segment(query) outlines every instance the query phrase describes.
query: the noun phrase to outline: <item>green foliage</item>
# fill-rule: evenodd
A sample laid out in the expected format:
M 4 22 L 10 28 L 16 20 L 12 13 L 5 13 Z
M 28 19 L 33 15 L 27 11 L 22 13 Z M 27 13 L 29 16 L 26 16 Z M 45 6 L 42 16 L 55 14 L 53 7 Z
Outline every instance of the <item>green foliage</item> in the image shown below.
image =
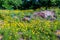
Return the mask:
M 60 7 L 60 0 L 0 0 L 0 9 L 29 9 L 33 8 L 34 9 L 44 6 L 45 7 L 49 7 L 53 6 L 56 7 L 54 6 Z
M 3 0 L 0 2 L 4 2 L 2 3 L 2 7 L 4 7 L 6 9 L 14 9 L 12 8 L 16 6 L 16 8 L 22 4 L 22 0 Z
M 0 23 L 0 35 L 1 35 L 3 36 L 3 39 L 1 40 L 22 40 L 20 39 L 27 40 L 57 40 L 57 38 L 55 34 L 56 30 L 60 29 L 60 24 L 60 15 L 57 15 L 58 18 L 59 17 L 59 18 L 55 19 L 57 20 L 54 20 L 52 23 L 51 21 L 42 19 L 41 21 L 40 19 L 34 20 L 33 19 L 31 20 L 29 21 L 31 22 L 23 21 L 20 19 L 22 18 L 26 15 L 28 14 L 29 16 L 31 12 L 31 15 L 34 11 L 35 12 L 37 11 L 29 10 L 0 10 L 1 14 L 0 12 L 1 16 L 0 14 L 1 17 L 0 18 L 1 18 Z M 57 13 L 55 14 L 60 14 L 60 9 L 56 8 L 54 8 L 54 11 Z M 4 19 L 5 20 L 2 20 L 2 16 Z M 52 7 L 51 9 L 53 9 Z M 57 19 L 58 19 L 59 19 L 58 21 Z M 0 36 L 0 38 L 2 37 Z M 42 9 L 43 9 L 43 8 L 42 7 Z M 40 12 L 40 9 L 39 10 Z M 3 23 L 4 23 L 4 24 L 3 25 Z

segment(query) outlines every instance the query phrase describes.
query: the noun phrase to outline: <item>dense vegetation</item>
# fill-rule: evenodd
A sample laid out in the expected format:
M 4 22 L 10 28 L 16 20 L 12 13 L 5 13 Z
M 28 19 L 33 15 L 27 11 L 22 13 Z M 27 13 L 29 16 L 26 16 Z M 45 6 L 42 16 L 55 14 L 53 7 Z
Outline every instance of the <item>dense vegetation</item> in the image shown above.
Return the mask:
M 0 40 L 58 40 L 57 36 L 56 35 L 56 30 L 59 30 L 60 28 L 60 8 L 59 10 L 60 6 L 60 0 L 0 0 L 0 9 L 3 9 L 1 10 L 0 11 Z M 52 21 L 51 21 L 44 19 L 39 19 L 38 16 L 36 20 L 32 19 L 29 21 L 23 21 L 22 18 L 27 15 L 31 15 L 35 12 L 41 11 L 42 10 L 46 10 L 46 9 L 50 10 L 54 10 L 56 14 L 57 18 L 56 20 Z M 4 9 L 8 9 L 9 10 L 4 10 Z M 30 10 L 25 10 L 25 9 L 29 9 Z M 16 9 L 18 10 L 13 10 Z M 20 9 L 22 10 L 19 10 Z
M 29 15 L 33 13 L 33 12 L 40 11 L 40 9 L 36 9 L 36 11 L 32 10 L 0 10 L 0 39 L 2 34 L 3 38 L 3 40 L 23 40 L 21 39 L 28 40 L 58 40 L 55 34 L 56 30 L 59 29 L 60 29 L 60 9 L 56 8 L 54 8 L 54 12 L 55 11 L 57 15 L 57 19 L 56 20 L 52 22 L 48 20 L 43 20 L 45 19 L 41 20 L 39 19 L 35 20 L 31 19 L 30 22 L 20 20 L 26 15 Z M 45 8 L 42 8 L 42 10 L 45 10 Z M 52 9 L 51 7 L 50 10 Z
M 45 7 L 52 7 L 50 6 L 56 7 L 54 6 L 60 7 L 60 0 L 0 0 L 0 9 L 36 9 L 36 8 L 44 6 Z

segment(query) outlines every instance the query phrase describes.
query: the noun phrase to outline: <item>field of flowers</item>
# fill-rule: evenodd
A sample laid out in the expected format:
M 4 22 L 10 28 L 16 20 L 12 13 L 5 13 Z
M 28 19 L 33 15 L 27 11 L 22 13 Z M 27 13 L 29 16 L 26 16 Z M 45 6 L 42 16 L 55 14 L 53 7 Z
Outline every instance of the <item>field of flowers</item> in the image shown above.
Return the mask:
M 36 9 L 36 11 L 32 10 L 0 10 L 0 39 L 5 40 L 57 40 L 57 38 L 55 34 L 56 30 L 59 30 L 60 28 L 60 9 L 58 8 L 54 8 L 55 13 L 56 11 L 57 19 L 52 22 L 48 20 L 43 20 L 45 19 L 41 20 L 40 19 L 34 20 L 32 18 L 30 22 L 20 20 L 26 15 L 30 15 L 34 12 L 42 10 L 40 9 Z M 43 8 L 42 8 L 43 10 L 45 9 Z M 51 7 L 51 9 L 52 9 L 52 8 Z

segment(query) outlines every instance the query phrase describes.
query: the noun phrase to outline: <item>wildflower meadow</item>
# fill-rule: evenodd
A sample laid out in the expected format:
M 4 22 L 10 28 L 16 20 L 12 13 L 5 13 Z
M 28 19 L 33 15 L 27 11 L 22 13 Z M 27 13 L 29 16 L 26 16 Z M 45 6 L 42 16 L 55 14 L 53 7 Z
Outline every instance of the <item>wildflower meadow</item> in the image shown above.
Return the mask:
M 40 20 L 42 19 L 37 18 L 36 20 L 32 19 L 28 22 L 29 21 L 23 21 L 22 18 L 26 15 L 30 15 L 34 13 L 35 12 L 37 12 L 41 10 L 42 9 L 42 10 L 46 10 L 43 8 L 39 9 L 41 8 L 39 8 L 35 10 L 30 10 L 32 9 L 28 10 L 0 10 L 0 39 L 5 40 L 58 40 L 57 36 L 56 35 L 56 30 L 59 30 L 60 28 L 60 9 L 58 8 L 54 8 L 55 13 L 56 13 L 57 17 L 57 19 L 53 21 L 48 20 L 44 19 Z M 53 9 L 53 8 L 48 9 L 51 10 Z

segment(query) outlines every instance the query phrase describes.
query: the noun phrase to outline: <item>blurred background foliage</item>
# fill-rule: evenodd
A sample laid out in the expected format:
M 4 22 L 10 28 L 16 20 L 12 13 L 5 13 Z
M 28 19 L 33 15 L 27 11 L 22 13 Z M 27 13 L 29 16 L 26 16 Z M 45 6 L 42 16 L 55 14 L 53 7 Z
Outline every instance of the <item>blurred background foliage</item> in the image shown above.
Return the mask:
M 47 7 L 45 8 L 50 7 L 59 7 L 60 9 L 60 0 L 0 0 L 0 9 L 34 9 L 42 7 Z

